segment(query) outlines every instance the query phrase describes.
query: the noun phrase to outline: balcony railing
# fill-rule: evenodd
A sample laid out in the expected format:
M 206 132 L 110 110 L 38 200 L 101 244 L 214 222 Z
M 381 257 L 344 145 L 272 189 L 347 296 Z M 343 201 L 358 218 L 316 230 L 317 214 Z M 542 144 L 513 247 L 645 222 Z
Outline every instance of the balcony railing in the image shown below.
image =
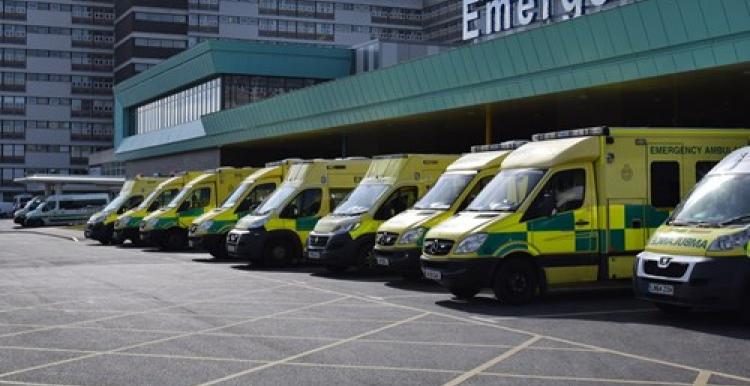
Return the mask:
M 15 84 L 3 84 L 1 85 L 0 86 L 0 91 L 25 91 L 25 89 L 26 89 L 24 84 L 19 85 Z
M 5 35 L 0 37 L 0 43 L 15 44 L 26 44 L 26 37 L 24 36 L 7 36 Z
M 259 14 L 262 15 L 285 16 L 290 17 L 308 18 L 334 20 L 335 18 L 335 13 L 313 11 L 303 10 L 292 10 L 269 8 L 259 8 Z
M 25 13 L 6 12 L 0 14 L 0 19 L 11 20 L 18 20 L 25 21 L 27 17 Z
M 25 131 L 15 132 L 16 131 L 11 132 L 7 132 L 3 131 L 4 132 L 0 132 L 0 138 L 5 139 L 25 139 Z
M 7 107 L 3 107 L 1 108 L 0 109 L 0 113 L 10 115 L 25 115 L 25 108 Z
M 6 163 L 21 164 L 25 163 L 25 157 L 23 156 L 0 156 L 0 163 Z
M 371 17 L 372 23 L 379 24 L 399 25 L 414 26 L 422 26 L 422 21 L 418 19 L 413 19 L 396 17 L 388 16 L 373 16 Z

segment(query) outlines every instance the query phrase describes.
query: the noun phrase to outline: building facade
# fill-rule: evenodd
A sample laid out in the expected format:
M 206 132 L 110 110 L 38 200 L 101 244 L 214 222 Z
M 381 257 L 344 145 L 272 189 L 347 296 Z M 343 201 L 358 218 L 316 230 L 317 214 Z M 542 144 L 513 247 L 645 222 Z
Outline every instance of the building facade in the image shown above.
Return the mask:
M 333 47 L 349 47 L 375 39 L 395 40 L 414 43 L 429 42 L 454 43 L 460 41 L 460 0 L 349 0 L 345 1 L 271 0 L 59 0 L 40 1 L 11 0 L 0 2 L 0 192 L 6 201 L 24 188 L 11 180 L 27 174 L 42 173 L 86 174 L 88 154 L 112 147 L 113 129 L 113 109 L 112 86 L 172 56 L 207 40 L 238 40 L 254 42 L 306 44 Z M 222 88 L 237 90 L 252 87 L 247 82 L 255 82 L 251 96 L 240 92 L 226 98 L 226 108 L 318 83 L 319 79 L 294 78 L 280 83 L 279 79 L 244 79 L 240 77 L 222 79 Z M 431 49 L 417 48 L 408 53 L 384 54 L 385 62 L 394 58 L 408 58 Z M 209 107 L 202 114 L 215 110 L 217 106 Z M 178 121 L 168 121 L 159 124 L 172 124 Z
M 750 0 L 542 0 L 481 2 L 464 0 L 459 32 L 481 30 L 469 44 L 373 71 L 365 70 L 384 56 L 366 56 L 372 45 L 356 46 L 353 62 L 360 73 L 337 78 L 278 96 L 215 111 L 174 127 L 168 122 L 144 133 L 132 122 L 146 104 L 244 67 L 240 63 L 260 63 L 245 48 L 199 45 L 116 86 L 116 158 L 124 163 L 128 174 L 147 173 L 162 163 L 180 167 L 180 160 L 203 160 L 196 167 L 255 165 L 290 157 L 333 157 L 408 152 L 461 153 L 474 144 L 532 137 L 533 133 L 592 126 L 639 127 L 750 127 L 747 107 L 750 99 Z M 195 64 L 200 55 L 224 57 L 219 66 Z M 246 51 L 234 56 L 219 51 Z M 325 71 L 324 62 L 309 60 L 322 66 L 316 70 Z M 283 73 L 293 73 L 291 68 L 276 68 Z M 376 44 L 373 52 L 386 46 Z M 256 45 L 250 51 L 270 45 Z
M 25 188 L 12 182 L 14 178 L 36 173 L 87 174 L 88 154 L 111 146 L 113 135 L 113 34 L 114 9 L 112 1 L 57 1 L 3 1 L 0 16 L 2 35 L 0 41 L 0 192 L 5 201 Z
M 115 81 L 119 82 L 156 64 L 162 60 L 204 41 L 217 39 L 264 42 L 300 43 L 345 48 L 376 39 L 405 42 L 456 43 L 461 41 L 461 0 L 334 0 L 326 1 L 304 0 L 170 0 L 160 1 L 128 0 L 116 2 L 115 42 Z

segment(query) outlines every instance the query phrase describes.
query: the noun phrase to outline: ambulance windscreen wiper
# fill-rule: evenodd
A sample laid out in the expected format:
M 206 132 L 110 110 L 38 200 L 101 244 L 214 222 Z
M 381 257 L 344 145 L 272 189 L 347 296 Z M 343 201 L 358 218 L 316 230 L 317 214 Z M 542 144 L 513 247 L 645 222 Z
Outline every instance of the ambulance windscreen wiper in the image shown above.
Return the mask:
M 720 223 L 718 225 L 722 227 L 728 225 L 745 223 L 749 221 L 750 221 L 750 214 L 745 214 L 743 215 L 731 218 Z
M 721 227 L 719 223 L 703 221 L 682 221 L 672 220 L 667 222 L 667 225 L 680 227 L 685 226 L 692 226 L 706 228 L 716 228 Z

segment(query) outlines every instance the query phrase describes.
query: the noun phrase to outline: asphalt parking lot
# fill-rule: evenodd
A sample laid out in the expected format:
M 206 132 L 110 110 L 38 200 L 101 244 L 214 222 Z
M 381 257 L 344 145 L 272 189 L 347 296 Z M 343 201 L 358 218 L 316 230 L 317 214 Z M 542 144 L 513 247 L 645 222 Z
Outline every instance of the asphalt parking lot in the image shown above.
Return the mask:
M 471 302 L 457 301 L 431 282 L 405 282 L 395 277 L 378 275 L 333 277 L 315 269 L 255 270 L 234 262 L 216 262 L 199 253 L 167 253 L 127 247 L 105 247 L 81 238 L 81 231 L 52 228 L 15 230 L 10 221 L 0 221 L 0 384 L 131 385 L 280 385 L 292 384 L 503 385 L 750 385 L 750 328 L 726 314 L 704 313 L 677 318 L 665 316 L 646 303 L 635 301 L 627 290 L 568 291 L 553 293 L 533 305 L 519 308 L 499 305 L 486 294 Z

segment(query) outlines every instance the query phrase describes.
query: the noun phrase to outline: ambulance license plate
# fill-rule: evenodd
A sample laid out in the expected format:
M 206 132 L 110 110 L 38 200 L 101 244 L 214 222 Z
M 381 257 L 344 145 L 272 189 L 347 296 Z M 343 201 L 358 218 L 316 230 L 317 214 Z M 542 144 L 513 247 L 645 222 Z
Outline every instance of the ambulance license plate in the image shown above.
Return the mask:
M 227 251 L 230 252 L 236 252 L 237 250 L 237 246 L 235 245 L 228 244 L 227 247 Z
M 308 254 L 308 258 L 313 259 L 320 259 L 321 257 L 321 253 L 318 251 L 309 251 Z
M 432 280 L 441 280 L 442 276 L 440 271 L 433 270 L 429 269 L 426 269 L 423 271 L 425 278 Z
M 389 266 L 389 261 L 387 258 L 381 257 L 377 257 L 376 260 L 377 264 L 383 266 Z
M 648 292 L 654 294 L 672 296 L 674 295 L 674 286 L 669 284 L 649 283 Z

